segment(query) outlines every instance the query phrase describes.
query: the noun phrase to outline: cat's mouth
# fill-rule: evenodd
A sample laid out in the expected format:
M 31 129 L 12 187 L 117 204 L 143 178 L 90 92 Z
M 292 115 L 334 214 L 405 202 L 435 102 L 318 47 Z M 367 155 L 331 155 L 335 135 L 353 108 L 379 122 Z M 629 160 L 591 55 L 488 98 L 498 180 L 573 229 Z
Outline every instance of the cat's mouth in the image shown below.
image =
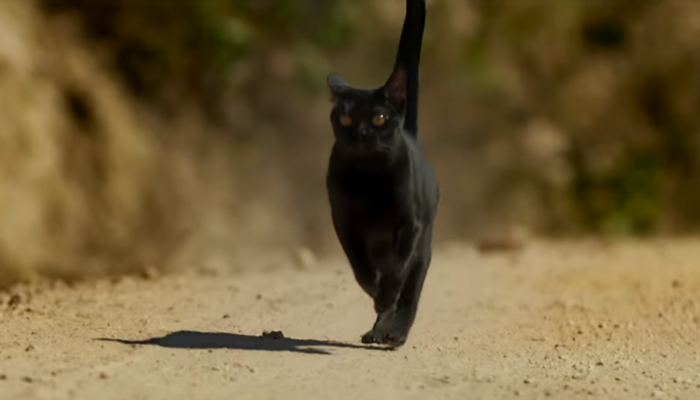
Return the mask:
M 363 138 L 354 138 L 350 140 L 342 141 L 344 142 L 343 147 L 349 151 L 361 154 L 365 154 L 382 153 L 387 152 L 387 145 L 383 143 L 376 138 L 368 137 Z
M 356 147 L 356 151 L 363 154 L 368 155 L 375 155 L 382 154 L 391 153 L 391 148 L 388 146 L 380 142 L 365 142 L 357 145 Z
M 377 141 L 373 140 L 360 140 L 355 145 L 358 150 L 365 152 L 374 152 L 379 151 L 381 147 L 379 143 Z

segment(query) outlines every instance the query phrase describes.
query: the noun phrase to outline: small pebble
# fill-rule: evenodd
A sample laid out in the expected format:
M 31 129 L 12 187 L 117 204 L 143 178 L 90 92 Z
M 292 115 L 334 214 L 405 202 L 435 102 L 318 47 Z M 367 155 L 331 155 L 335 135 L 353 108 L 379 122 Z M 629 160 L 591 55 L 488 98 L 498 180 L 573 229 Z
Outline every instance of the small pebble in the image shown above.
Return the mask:
M 262 335 L 263 338 L 272 339 L 284 339 L 285 337 L 282 331 L 264 331 Z
M 147 280 L 151 280 L 155 279 L 159 277 L 159 272 L 156 267 L 150 266 L 146 266 L 141 272 L 141 276 L 142 278 Z
M 305 270 L 311 268 L 317 264 L 317 260 L 315 254 L 309 249 L 305 247 L 298 249 L 295 255 L 295 259 L 297 268 L 301 270 Z
M 21 297 L 17 294 L 13 294 L 10 298 L 8 302 L 8 307 L 13 308 L 17 307 L 21 302 Z

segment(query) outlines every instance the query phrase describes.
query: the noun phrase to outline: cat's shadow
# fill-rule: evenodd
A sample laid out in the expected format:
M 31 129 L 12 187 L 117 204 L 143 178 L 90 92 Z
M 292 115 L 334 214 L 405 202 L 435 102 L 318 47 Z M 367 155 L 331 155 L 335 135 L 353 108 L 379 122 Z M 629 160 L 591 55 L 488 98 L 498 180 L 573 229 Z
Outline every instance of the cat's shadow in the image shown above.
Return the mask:
M 327 355 L 331 354 L 328 348 L 343 348 L 386 351 L 391 349 L 386 347 L 368 346 L 332 341 L 308 339 L 280 338 L 271 338 L 240 334 L 216 332 L 176 331 L 161 337 L 156 337 L 143 340 L 132 340 L 112 338 L 101 338 L 95 339 L 100 341 L 115 342 L 130 345 L 147 345 L 180 349 L 215 349 L 250 350 L 280 352 L 290 352 Z

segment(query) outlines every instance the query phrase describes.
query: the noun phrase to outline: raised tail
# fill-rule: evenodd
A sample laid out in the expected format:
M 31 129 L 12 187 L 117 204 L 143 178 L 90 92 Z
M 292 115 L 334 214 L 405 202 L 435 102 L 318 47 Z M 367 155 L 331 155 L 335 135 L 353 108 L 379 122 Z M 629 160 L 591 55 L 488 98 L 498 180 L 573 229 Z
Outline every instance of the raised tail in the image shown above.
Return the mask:
M 418 125 L 418 103 L 419 81 L 419 69 L 421 54 L 423 35 L 426 16 L 426 4 L 425 0 L 406 0 L 406 12 L 395 64 L 394 69 L 395 74 L 400 69 L 405 70 L 405 114 L 404 129 L 413 135 L 417 137 Z

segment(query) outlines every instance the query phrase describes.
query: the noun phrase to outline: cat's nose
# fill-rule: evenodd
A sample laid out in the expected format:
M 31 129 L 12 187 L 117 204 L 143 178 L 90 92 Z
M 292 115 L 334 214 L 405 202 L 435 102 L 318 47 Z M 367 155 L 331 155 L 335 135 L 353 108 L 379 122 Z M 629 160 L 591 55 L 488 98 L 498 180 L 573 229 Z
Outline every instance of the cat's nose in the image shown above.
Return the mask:
M 365 124 L 361 124 L 358 129 L 358 133 L 361 138 L 367 137 L 369 135 L 370 131 L 369 127 Z

